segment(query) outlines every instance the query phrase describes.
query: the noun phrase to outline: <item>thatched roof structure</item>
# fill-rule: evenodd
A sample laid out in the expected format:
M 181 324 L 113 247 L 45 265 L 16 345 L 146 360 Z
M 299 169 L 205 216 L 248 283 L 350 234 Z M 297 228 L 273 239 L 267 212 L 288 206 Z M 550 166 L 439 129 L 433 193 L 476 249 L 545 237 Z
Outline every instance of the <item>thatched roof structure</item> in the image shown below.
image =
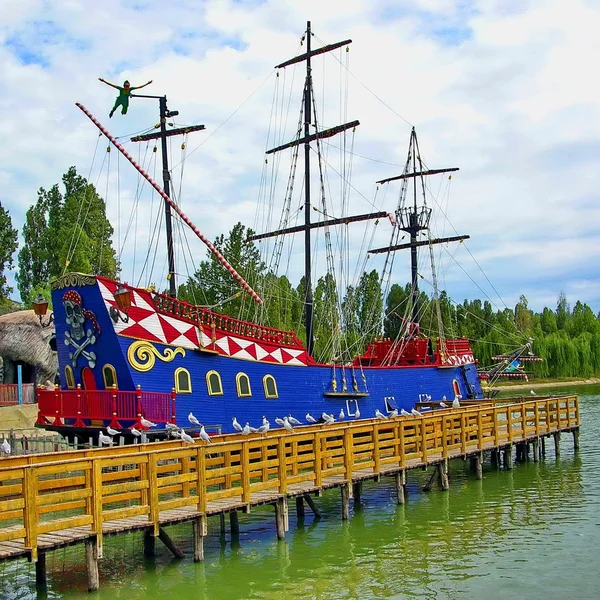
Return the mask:
M 57 353 L 52 351 L 49 342 L 55 332 L 53 324 L 48 327 L 41 327 L 38 319 L 33 310 L 26 310 L 11 313 L 0 316 L 0 357 L 16 362 L 21 361 L 35 367 L 36 373 L 36 383 L 43 384 L 48 380 L 53 381 L 58 368 Z

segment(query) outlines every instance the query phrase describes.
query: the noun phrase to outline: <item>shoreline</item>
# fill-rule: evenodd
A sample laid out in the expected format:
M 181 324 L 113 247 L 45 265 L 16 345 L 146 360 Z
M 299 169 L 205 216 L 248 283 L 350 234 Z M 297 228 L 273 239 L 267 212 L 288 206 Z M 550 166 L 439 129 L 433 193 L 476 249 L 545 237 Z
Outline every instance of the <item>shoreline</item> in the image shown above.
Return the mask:
M 534 388 L 550 388 L 568 386 L 578 386 L 600 384 L 600 378 L 593 377 L 588 379 L 577 379 L 573 380 L 544 382 L 545 381 L 531 381 L 525 384 L 513 384 L 495 385 L 492 389 L 497 389 L 502 391 L 511 390 L 528 390 Z

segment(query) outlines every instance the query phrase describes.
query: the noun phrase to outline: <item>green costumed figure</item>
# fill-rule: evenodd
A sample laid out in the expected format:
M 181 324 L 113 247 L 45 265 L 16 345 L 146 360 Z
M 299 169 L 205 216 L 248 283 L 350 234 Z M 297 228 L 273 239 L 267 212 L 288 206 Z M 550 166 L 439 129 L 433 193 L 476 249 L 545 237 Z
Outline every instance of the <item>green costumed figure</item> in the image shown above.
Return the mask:
M 118 86 L 103 79 L 104 78 L 99 78 L 100 81 L 120 91 L 119 94 L 112 109 L 108 115 L 111 119 L 116 109 L 120 106 L 122 107 L 121 114 L 125 115 L 127 112 L 129 104 L 129 99 L 130 95 L 133 90 L 140 89 L 152 83 L 152 79 L 145 84 L 138 86 L 131 86 L 128 80 L 124 81 L 123 87 Z

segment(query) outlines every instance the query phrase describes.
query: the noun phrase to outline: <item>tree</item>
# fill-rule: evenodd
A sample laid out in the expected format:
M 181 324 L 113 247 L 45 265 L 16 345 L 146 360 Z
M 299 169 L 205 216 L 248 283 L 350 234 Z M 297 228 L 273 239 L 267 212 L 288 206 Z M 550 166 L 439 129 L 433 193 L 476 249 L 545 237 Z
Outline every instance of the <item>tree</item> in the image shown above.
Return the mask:
M 570 317 L 570 307 L 567 301 L 565 293 L 561 291 L 558 298 L 557 303 L 556 316 L 557 326 L 560 331 L 566 329 L 567 323 Z
M 12 221 L 8 211 L 0 204 L 0 300 L 6 300 L 13 290 L 7 283 L 6 271 L 12 268 L 14 263 L 13 259 L 13 255 L 16 250 L 18 245 L 17 238 L 17 230 L 12 227 Z
M 515 309 L 515 325 L 520 332 L 527 333 L 531 332 L 533 328 L 533 313 L 528 308 L 528 302 L 525 296 L 521 295 Z
M 57 183 L 48 190 L 40 187 L 37 203 L 28 209 L 23 230 L 24 244 L 18 256 L 19 271 L 17 281 L 22 300 L 28 305 L 34 297 L 33 290 L 47 286 L 49 280 L 60 276 L 66 270 L 97 274 L 115 278 L 120 268 L 111 242 L 113 228 L 106 216 L 105 202 L 97 193 L 93 185 L 77 173 L 75 167 L 70 167 L 62 178 L 65 191 L 63 196 Z

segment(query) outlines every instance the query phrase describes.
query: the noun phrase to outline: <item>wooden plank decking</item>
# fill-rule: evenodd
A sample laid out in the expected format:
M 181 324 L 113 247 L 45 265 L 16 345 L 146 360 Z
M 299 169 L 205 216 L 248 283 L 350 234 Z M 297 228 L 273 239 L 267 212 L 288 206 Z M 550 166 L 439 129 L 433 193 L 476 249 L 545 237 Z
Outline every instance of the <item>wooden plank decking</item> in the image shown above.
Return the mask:
M 540 398 L 501 405 L 494 403 L 457 409 L 436 410 L 422 417 L 401 417 L 389 420 L 355 421 L 327 426 L 299 426 L 293 434 L 280 430 L 270 431 L 267 436 L 220 435 L 212 444 L 186 445 L 181 441 L 11 458 L 0 461 L 0 561 L 21 557 L 36 560 L 40 553 L 94 539 L 101 557 L 103 537 L 143 529 L 157 536 L 160 527 L 233 511 L 246 511 L 259 504 L 274 504 L 286 498 L 321 492 L 326 489 L 436 464 L 449 459 L 480 456 L 483 451 L 498 449 L 566 431 L 577 431 L 580 422 L 577 396 Z

